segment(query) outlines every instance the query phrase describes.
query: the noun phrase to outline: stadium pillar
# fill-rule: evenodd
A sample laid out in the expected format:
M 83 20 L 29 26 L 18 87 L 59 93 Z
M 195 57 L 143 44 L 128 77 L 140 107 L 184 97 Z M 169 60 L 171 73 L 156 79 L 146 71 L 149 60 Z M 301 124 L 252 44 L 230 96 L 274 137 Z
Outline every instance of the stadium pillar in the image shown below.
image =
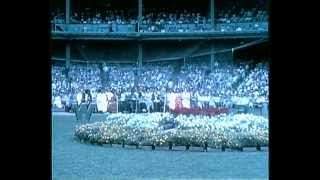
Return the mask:
M 142 13 L 143 1 L 142 0 L 138 0 L 138 33 L 140 30 L 140 26 L 142 17 Z
M 210 0 L 210 15 L 212 26 L 213 29 L 215 27 L 214 20 L 215 19 L 214 15 L 214 11 L 215 5 L 214 4 L 214 0 Z
M 66 69 L 66 76 L 68 89 L 71 90 L 71 83 L 69 75 L 70 64 L 71 58 L 70 42 L 67 42 L 66 45 L 65 54 L 66 52 L 65 56 L 66 64 L 65 63 Z
M 215 54 L 214 56 L 215 50 L 214 45 L 212 42 L 211 48 L 211 52 L 210 55 L 211 53 L 210 57 L 211 55 L 210 60 L 210 67 L 211 73 L 213 71 L 213 67 L 215 59 Z
M 65 19 L 66 17 L 65 21 L 67 25 L 68 24 L 70 23 L 70 1 L 72 0 L 66 0 L 66 4 L 65 9 L 66 7 L 65 12 Z

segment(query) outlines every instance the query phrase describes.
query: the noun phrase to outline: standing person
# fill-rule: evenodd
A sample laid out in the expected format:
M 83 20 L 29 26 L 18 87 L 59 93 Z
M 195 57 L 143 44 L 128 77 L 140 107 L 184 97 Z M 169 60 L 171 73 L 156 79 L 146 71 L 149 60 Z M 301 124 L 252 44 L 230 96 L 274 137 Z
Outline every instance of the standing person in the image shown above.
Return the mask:
M 201 110 L 203 107 L 203 98 L 198 92 L 196 93 L 197 103 L 198 106 Z
M 148 113 L 150 113 L 153 105 L 152 102 L 151 97 L 152 99 L 151 95 L 152 96 L 150 91 L 149 90 L 148 88 L 147 90 L 146 95 L 145 99 L 146 97 L 146 104 Z
M 139 94 L 136 87 L 134 90 L 133 96 L 134 104 L 134 112 L 137 113 L 138 111 L 139 96 Z
M 81 103 L 85 103 L 86 101 L 86 96 L 85 92 L 82 92 L 81 95 Z
M 159 109 L 160 105 L 160 95 L 158 94 L 156 94 L 154 102 L 155 102 L 155 112 L 160 112 L 160 107 Z
M 249 113 L 252 113 L 253 112 L 253 108 L 254 104 L 253 103 L 253 99 L 251 99 L 253 98 L 249 99 L 248 107 L 249 111 L 248 109 Z
M 89 104 L 92 102 L 92 97 L 91 93 L 89 89 L 85 90 L 85 102 Z
M 76 98 L 77 102 L 77 105 L 80 105 L 82 101 L 82 93 L 80 92 L 78 93 L 77 94 Z
M 66 93 L 64 97 L 65 103 L 65 110 L 66 112 L 70 112 L 71 107 L 71 103 L 70 100 L 71 102 L 70 97 L 72 95 L 68 95 Z
M 96 101 L 98 112 L 103 112 L 101 111 L 102 107 L 102 103 L 101 98 L 102 100 L 101 95 L 101 91 L 99 88 L 98 91 L 96 95 Z
M 108 111 L 108 102 L 107 98 L 106 89 L 104 89 L 101 94 L 101 99 L 102 105 L 103 109 L 102 107 L 102 112 L 104 112 L 104 113 Z
M 152 93 L 151 99 L 152 103 L 152 112 L 155 112 L 156 107 L 155 109 L 156 106 L 155 103 L 155 94 L 153 91 Z
M 141 113 L 142 111 L 142 103 L 143 99 L 142 101 L 142 95 L 141 90 L 139 90 L 138 97 L 138 113 Z
M 125 110 L 125 94 L 122 90 L 120 93 L 120 102 L 119 111 L 122 112 Z
M 54 103 L 53 103 L 56 107 L 60 109 L 61 108 L 63 107 L 61 102 L 61 98 L 60 95 L 56 96 L 54 99 Z
M 197 107 L 197 98 L 195 93 L 193 90 L 191 98 L 191 108 L 193 109 Z
M 64 93 L 61 98 L 61 103 L 63 107 L 65 110 L 66 112 L 66 96 Z
M 159 111 L 161 112 L 165 112 L 166 100 L 166 95 L 165 91 L 159 93 L 161 93 L 159 96 L 160 101 L 159 106 Z
M 130 110 L 129 111 L 130 113 L 134 113 L 135 111 L 136 103 L 136 99 L 135 95 L 134 90 L 131 90 L 131 92 L 129 96 L 130 96 L 129 99 L 130 109 L 129 107 Z

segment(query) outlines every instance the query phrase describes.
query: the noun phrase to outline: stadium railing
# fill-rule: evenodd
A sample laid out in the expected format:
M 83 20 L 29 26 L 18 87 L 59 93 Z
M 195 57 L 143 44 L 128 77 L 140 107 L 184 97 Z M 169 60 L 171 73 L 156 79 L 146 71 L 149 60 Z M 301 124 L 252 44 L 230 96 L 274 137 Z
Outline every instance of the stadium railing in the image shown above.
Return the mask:
M 148 32 L 166 32 L 164 33 L 173 32 L 177 33 L 186 32 L 200 32 L 198 31 L 205 32 L 239 32 L 264 31 L 268 31 L 268 22 L 249 22 L 245 23 L 222 23 L 216 24 L 214 31 L 211 24 L 179 24 L 149 25 L 139 25 L 139 31 Z M 67 24 L 55 24 L 53 23 L 51 27 L 53 32 L 57 32 L 80 33 L 102 33 L 117 32 L 122 33 L 135 32 L 135 24 Z M 150 31 L 149 28 L 153 26 L 154 29 Z
M 54 24 L 52 27 L 52 31 L 55 32 L 60 32 L 79 33 L 99 33 L 118 32 L 134 32 L 135 28 L 135 26 L 130 24 L 119 24 L 115 25 L 109 24 L 66 24 Z
M 188 32 L 204 30 L 202 31 L 208 31 L 212 30 L 212 25 L 210 24 L 195 24 L 189 23 L 191 24 L 169 24 L 157 25 L 153 24 L 149 25 L 140 25 L 140 30 L 146 31 L 150 32 L 148 30 L 148 28 L 154 26 L 155 30 L 155 32 L 161 32 L 161 30 L 164 30 L 164 32 Z

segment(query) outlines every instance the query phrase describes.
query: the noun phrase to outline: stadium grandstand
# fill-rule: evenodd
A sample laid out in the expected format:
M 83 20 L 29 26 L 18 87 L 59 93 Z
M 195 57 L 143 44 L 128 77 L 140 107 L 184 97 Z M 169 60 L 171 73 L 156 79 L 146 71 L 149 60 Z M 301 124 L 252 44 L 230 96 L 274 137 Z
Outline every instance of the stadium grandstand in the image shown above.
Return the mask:
M 241 105 L 246 105 L 245 111 L 254 109 L 265 114 L 268 103 L 269 88 L 268 83 L 269 66 L 268 59 L 268 20 L 267 7 L 264 1 L 252 0 L 248 1 L 238 0 L 221 1 L 217 0 L 201 0 L 195 4 L 191 1 L 154 1 L 144 0 L 128 1 L 122 0 L 96 1 L 82 0 L 76 3 L 70 0 L 55 0 L 51 6 L 51 28 L 52 36 L 51 40 L 52 80 L 52 104 L 55 110 L 73 111 L 81 101 L 84 91 L 90 92 L 91 99 L 95 112 L 167 112 L 176 108 L 174 103 L 178 97 L 183 99 L 180 107 L 194 109 L 216 108 L 221 107 L 226 108 L 230 112 Z M 105 109 L 98 105 L 102 94 L 110 94 L 106 99 Z
M 269 73 L 270 69 L 269 16 L 267 0 L 82 0 L 50 0 L 50 41 L 52 133 L 52 179 L 247 179 L 268 179 L 269 107 Z

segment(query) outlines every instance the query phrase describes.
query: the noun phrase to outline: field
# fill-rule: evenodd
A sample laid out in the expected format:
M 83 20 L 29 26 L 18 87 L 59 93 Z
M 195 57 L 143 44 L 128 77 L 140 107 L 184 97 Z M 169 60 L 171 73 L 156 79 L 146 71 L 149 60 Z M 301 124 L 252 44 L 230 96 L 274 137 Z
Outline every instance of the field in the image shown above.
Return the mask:
M 145 147 L 141 149 L 136 149 L 133 147 L 122 148 L 113 144 L 113 148 L 106 146 L 96 146 L 88 144 L 82 144 L 75 140 L 73 134 L 76 123 L 76 119 L 73 114 L 61 113 L 53 113 L 52 118 L 52 175 L 53 179 L 65 179 L 69 180 L 76 179 L 136 179 L 268 179 L 268 149 L 264 148 L 261 152 L 257 152 L 253 149 L 246 149 L 242 152 L 227 150 L 223 152 L 213 149 L 209 149 L 209 152 L 202 152 L 201 149 L 191 148 L 191 151 L 186 151 L 178 147 L 175 151 L 161 150 L 157 149 L 153 152 L 150 147 Z M 104 114 L 93 114 L 92 121 L 103 120 Z

